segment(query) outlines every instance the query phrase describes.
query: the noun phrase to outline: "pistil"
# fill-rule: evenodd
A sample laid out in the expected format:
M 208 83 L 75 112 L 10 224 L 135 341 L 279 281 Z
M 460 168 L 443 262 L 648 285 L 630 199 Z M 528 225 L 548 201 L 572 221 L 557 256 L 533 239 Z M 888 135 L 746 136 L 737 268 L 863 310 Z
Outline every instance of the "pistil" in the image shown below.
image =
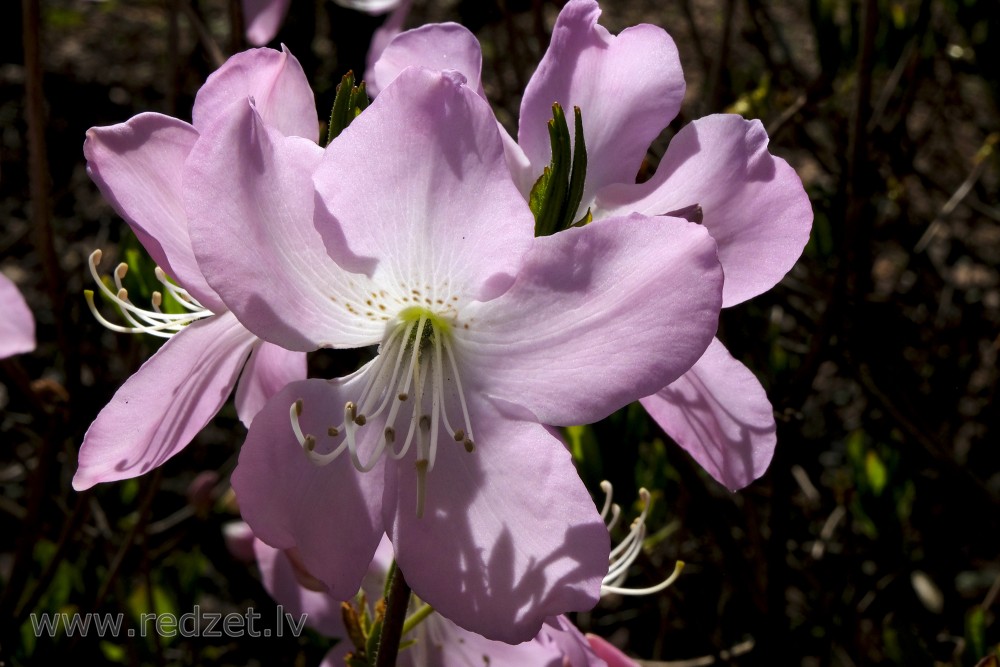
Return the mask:
M 408 307 L 387 326 L 387 333 L 358 399 L 345 403 L 342 422 L 327 429 L 328 439 L 344 438 L 326 453 L 317 451 L 317 437 L 303 432 L 300 421 L 303 407 L 300 399 L 291 405 L 289 414 L 294 434 L 310 460 L 317 465 L 328 464 L 347 451 L 355 468 L 362 473 L 372 470 L 384 455 L 393 460 L 401 460 L 415 443 L 416 452 L 417 494 L 416 509 L 419 517 L 424 513 L 427 475 L 434 467 L 438 454 L 438 442 L 442 426 L 468 452 L 475 450 L 471 422 L 453 346 L 450 322 L 442 316 L 420 307 Z M 361 429 L 377 422 L 380 430 L 365 461 L 361 454 Z M 404 438 L 398 422 L 408 408 L 409 414 Z M 449 415 L 449 404 L 460 409 L 460 414 Z M 457 397 L 458 406 L 448 399 L 452 390 Z M 384 423 L 378 418 L 388 410 Z

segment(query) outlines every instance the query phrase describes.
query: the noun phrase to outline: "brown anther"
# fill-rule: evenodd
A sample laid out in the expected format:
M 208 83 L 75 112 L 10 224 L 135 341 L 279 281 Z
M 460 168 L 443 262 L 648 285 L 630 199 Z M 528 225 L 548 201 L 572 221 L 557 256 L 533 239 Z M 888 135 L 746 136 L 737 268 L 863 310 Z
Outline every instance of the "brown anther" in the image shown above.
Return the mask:
M 456 442 L 463 442 L 465 439 L 465 434 L 463 429 L 457 429 L 454 434 L 454 438 Z
M 401 401 L 405 401 L 408 399 L 408 395 L 406 392 L 402 392 L 397 395 L 398 400 Z
M 474 451 L 475 447 L 474 443 L 470 438 L 466 438 L 463 443 L 465 450 L 470 453 Z
M 314 436 L 310 434 L 306 434 L 304 437 L 304 446 L 306 450 L 310 452 L 314 451 L 316 444 L 316 440 Z
M 395 439 L 395 431 L 393 427 L 386 427 L 384 433 L 387 444 L 393 444 Z
M 422 429 L 426 431 L 430 429 L 431 423 L 430 415 L 424 415 L 421 416 L 419 420 L 419 424 Z
M 362 414 L 355 416 L 354 421 L 358 426 L 362 426 L 366 424 L 366 416 Z
M 329 437 L 337 437 L 339 434 L 339 429 L 333 426 L 329 427 L 327 432 Z

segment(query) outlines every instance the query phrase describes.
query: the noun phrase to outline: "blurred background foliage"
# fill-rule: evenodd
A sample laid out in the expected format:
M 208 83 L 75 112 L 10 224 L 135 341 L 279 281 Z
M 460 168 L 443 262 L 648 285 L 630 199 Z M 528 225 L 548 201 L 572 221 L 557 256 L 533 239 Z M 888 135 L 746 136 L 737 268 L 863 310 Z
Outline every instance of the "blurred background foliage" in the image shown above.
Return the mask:
M 723 314 L 719 336 L 764 382 L 779 419 L 779 446 L 768 474 L 737 495 L 716 485 L 634 405 L 600 423 L 566 433 L 583 477 L 600 501 L 599 480 L 610 479 L 629 519 L 641 485 L 655 496 L 646 551 L 631 580 L 636 586 L 663 579 L 679 558 L 689 563 L 680 580 L 662 595 L 636 599 L 608 598 L 576 621 L 651 664 L 972 665 L 997 658 L 1000 579 L 1000 411 L 995 407 L 1000 341 L 1000 158 L 1000 11 L 995 0 L 604 0 L 602 23 L 614 32 L 643 21 L 666 27 L 678 44 L 689 90 L 680 116 L 654 145 L 640 178 L 649 177 L 673 132 L 693 118 L 724 110 L 763 120 L 774 152 L 796 166 L 814 203 L 815 225 L 803 258 L 779 287 Z M 244 433 L 231 406 L 188 449 L 151 475 L 77 494 L 69 487 L 82 434 L 102 406 L 158 344 L 154 338 L 111 334 L 90 317 L 81 292 L 92 287 L 85 260 L 95 247 L 105 251 L 105 268 L 127 258 L 132 292 L 147 295 L 152 270 L 135 240 L 87 177 L 81 147 L 87 127 L 121 122 L 144 110 L 189 118 L 194 93 L 223 56 L 243 48 L 235 2 L 224 0 L 43 0 L 37 34 L 23 12 L 38 1 L 0 4 L 0 268 L 23 289 L 38 321 L 38 351 L 0 363 L 0 652 L 5 664 L 58 664 L 69 661 L 117 664 L 317 665 L 330 641 L 315 634 L 239 640 L 200 638 L 34 638 L 30 612 L 120 612 L 133 622 L 143 613 L 258 610 L 266 617 L 275 610 L 255 571 L 226 548 L 224 525 L 239 518 L 227 481 Z M 407 25 L 439 20 L 461 20 L 483 43 L 485 87 L 501 119 L 513 131 L 520 93 L 543 51 L 559 4 L 557 0 L 418 0 Z M 295 0 L 280 36 L 307 69 L 323 118 L 344 71 L 363 72 L 368 40 L 380 21 L 321 0 Z M 25 89 L 36 79 L 23 55 L 35 35 L 41 39 L 45 163 L 30 169 Z M 325 353 L 310 360 L 316 375 L 356 368 L 358 356 Z

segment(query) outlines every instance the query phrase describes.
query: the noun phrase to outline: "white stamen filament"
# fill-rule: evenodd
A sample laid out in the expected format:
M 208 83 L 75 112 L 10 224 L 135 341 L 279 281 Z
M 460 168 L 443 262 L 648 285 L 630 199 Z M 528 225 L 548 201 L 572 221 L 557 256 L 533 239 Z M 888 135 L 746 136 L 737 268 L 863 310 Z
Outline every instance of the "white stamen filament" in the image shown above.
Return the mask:
M 642 589 L 620 587 L 629 569 L 641 552 L 646 533 L 645 522 L 649 511 L 651 500 L 649 492 L 644 488 L 640 488 L 639 493 L 643 505 L 640 515 L 633 521 L 625 538 L 611 550 L 609 557 L 609 569 L 602 582 L 601 594 L 640 595 L 648 595 L 662 591 L 674 583 L 684 568 L 684 561 L 677 561 L 672 573 L 668 578 L 656 585 Z M 612 485 L 605 480 L 600 487 L 606 493 L 601 515 L 606 522 L 609 510 L 613 516 L 607 526 L 609 531 L 614 527 L 620 515 L 620 507 L 612 502 Z
M 188 310 L 193 311 L 203 310 L 203 307 L 192 297 L 188 291 L 180 287 L 169 281 L 164 271 L 158 266 L 153 270 L 157 279 L 177 302 L 183 307 Z
M 612 503 L 613 487 L 609 481 L 603 480 L 600 485 L 605 494 L 605 501 L 601 513 L 602 520 L 606 522 L 606 526 L 609 533 L 614 529 L 620 517 L 621 509 L 617 503 Z M 607 516 L 610 510 L 612 517 L 610 521 L 607 520 Z
M 414 445 L 416 449 L 417 497 L 416 507 L 418 517 L 422 515 L 425 506 L 427 473 L 433 470 L 438 454 L 438 437 L 444 437 L 441 426 L 470 453 L 474 449 L 471 422 L 450 337 L 450 325 L 426 311 L 393 322 L 358 398 L 345 404 L 342 422 L 326 431 L 329 439 L 343 438 L 330 452 L 317 452 L 317 438 L 303 431 L 300 419 L 303 408 L 302 401 L 298 400 L 290 406 L 289 415 L 294 435 L 310 461 L 318 465 L 327 465 L 347 450 L 353 465 L 359 472 L 370 472 L 383 456 L 400 461 Z M 453 416 L 448 416 L 447 380 L 453 381 L 465 428 L 453 428 Z M 410 409 L 405 437 L 400 438 L 397 421 L 404 406 Z M 365 440 L 359 437 L 359 430 L 370 424 L 381 431 Z M 365 442 L 373 444 L 365 461 L 359 449 Z M 385 420 L 377 419 L 386 413 Z
M 120 262 L 113 273 L 116 291 L 112 291 L 101 278 L 96 269 L 102 257 L 102 251 L 98 249 L 91 253 L 88 263 L 91 274 L 104 296 L 113 302 L 120 310 L 124 318 L 131 326 L 122 326 L 108 321 L 96 308 L 93 291 L 87 290 L 84 294 L 89 308 L 94 316 L 102 325 L 111 330 L 122 333 L 146 333 L 157 337 L 168 338 L 180 331 L 188 324 L 214 314 L 195 301 L 186 291 L 171 284 L 158 266 L 156 269 L 157 277 L 174 298 L 189 312 L 173 314 L 161 312 L 162 294 L 154 291 L 151 299 L 153 310 L 140 309 L 128 299 L 127 289 L 123 286 L 122 279 L 127 275 L 128 265 Z

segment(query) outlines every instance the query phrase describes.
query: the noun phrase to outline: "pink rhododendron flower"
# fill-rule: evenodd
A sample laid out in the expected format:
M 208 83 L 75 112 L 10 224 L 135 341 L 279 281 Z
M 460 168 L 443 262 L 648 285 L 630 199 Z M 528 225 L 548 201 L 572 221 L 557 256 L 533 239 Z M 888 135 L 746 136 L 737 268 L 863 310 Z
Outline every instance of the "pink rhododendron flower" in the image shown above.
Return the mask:
M 678 216 L 702 223 L 717 243 L 725 275 L 723 307 L 736 305 L 773 287 L 796 262 L 809 236 L 813 212 L 799 178 L 786 162 L 768 153 L 768 138 L 761 123 L 730 114 L 711 115 L 688 124 L 674 137 L 653 178 L 637 185 L 636 176 L 650 144 L 676 115 L 683 99 L 685 85 L 676 47 L 664 29 L 647 24 L 630 27 L 615 37 L 597 23 L 600 11 L 596 0 L 570 0 L 558 16 L 549 48 L 527 86 L 522 100 L 517 143 L 508 137 L 505 146 L 510 167 L 525 198 L 552 156 L 547 126 L 555 101 L 565 109 L 580 108 L 589 159 L 583 196 L 575 220 L 590 210 L 596 220 L 635 213 Z M 718 481 L 734 491 L 762 475 L 771 460 L 776 440 L 773 410 L 760 383 L 749 369 L 730 355 L 721 342 L 714 340 L 700 360 L 682 377 L 641 400 L 650 415 Z M 387 48 L 374 68 L 375 79 L 370 89 L 378 90 L 408 65 L 458 69 L 480 94 L 481 51 L 473 35 L 457 24 L 427 25 L 401 34 Z
M 276 36 L 288 12 L 291 0 L 242 0 L 242 5 L 247 42 L 255 46 L 264 46 Z M 392 11 L 401 5 L 406 5 L 407 9 L 413 0 L 334 0 L 338 5 L 372 14 L 380 14 Z
M 15 355 L 33 351 L 36 345 L 35 336 L 35 323 L 32 313 L 20 292 L 14 283 L 4 275 L 0 273 L 0 312 L 4 313 L 0 319 L 0 359 Z
M 192 125 L 167 116 L 145 112 L 118 126 L 90 129 L 84 148 L 90 174 L 112 206 L 128 223 L 156 263 L 181 285 L 182 291 L 164 279 L 164 288 L 175 292 L 179 300 L 190 304 L 191 312 L 181 316 L 142 311 L 128 301 L 110 293 L 136 325 L 129 330 L 154 333 L 177 332 L 119 389 L 85 434 L 73 485 L 79 491 L 98 483 L 133 477 L 159 465 L 184 448 L 219 410 L 241 376 L 235 399 L 241 420 L 248 425 L 266 400 L 289 381 L 305 378 L 305 356 L 260 340 L 241 325 L 205 280 L 195 260 L 182 200 L 184 164 L 197 138 L 213 122 L 245 106 L 248 95 L 256 98 L 264 123 L 279 133 L 317 139 L 319 128 L 312 92 L 297 61 L 287 52 L 259 49 L 236 55 L 208 79 L 196 97 Z M 119 284 L 124 269 L 114 272 Z
M 463 629 L 438 613 L 432 613 L 402 639 L 415 643 L 400 652 L 397 664 L 403 667 L 442 667 L 487 664 L 491 667 L 603 667 L 607 665 L 635 667 L 636 663 L 599 637 L 583 634 L 564 616 L 549 618 L 532 640 L 515 645 L 491 640 Z M 327 636 L 342 639 L 325 657 L 323 665 L 342 667 L 346 653 L 353 649 L 344 626 L 340 600 L 322 591 L 312 590 L 308 577 L 288 554 L 255 539 L 254 548 L 264 587 L 295 619 L 305 613 L 307 625 Z M 361 588 L 370 604 L 381 597 L 392 558 L 391 543 L 385 537 L 379 545 Z
M 270 130 L 250 103 L 241 117 L 225 116 L 196 144 L 187 163 L 187 205 L 198 263 L 227 306 L 258 336 L 290 349 L 381 345 L 374 360 L 346 379 L 292 383 L 267 404 L 252 425 L 232 481 L 244 516 L 258 537 L 278 549 L 297 549 L 304 566 L 341 600 L 354 594 L 383 533 L 389 533 L 399 565 L 416 595 L 468 630 L 512 643 L 533 638 L 545 617 L 594 606 L 609 556 L 607 532 L 561 441 L 548 426 L 592 422 L 676 379 L 702 354 L 717 325 L 722 276 L 713 242 L 703 227 L 675 218 L 628 215 L 536 240 L 532 214 L 511 179 L 493 113 L 456 72 L 406 71 L 324 151 L 309 142 Z

